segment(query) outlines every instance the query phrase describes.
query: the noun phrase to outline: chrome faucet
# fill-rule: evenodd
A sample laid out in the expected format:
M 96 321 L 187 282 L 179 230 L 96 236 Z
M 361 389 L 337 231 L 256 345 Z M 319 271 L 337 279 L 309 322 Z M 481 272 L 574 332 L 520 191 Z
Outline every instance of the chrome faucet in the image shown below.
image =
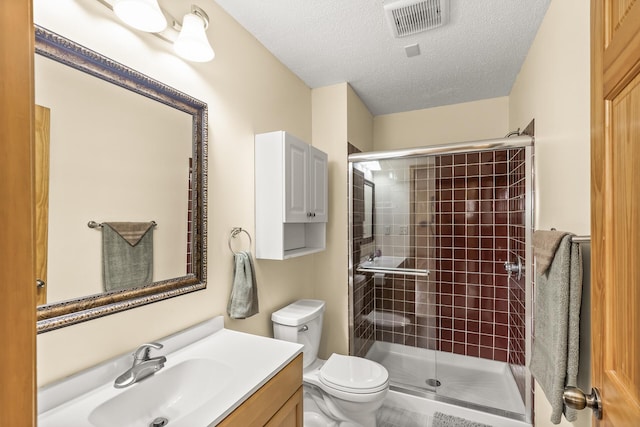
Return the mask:
M 162 356 L 154 358 L 150 358 L 150 349 L 163 349 L 163 345 L 158 343 L 150 343 L 141 345 L 133 354 L 134 359 L 132 367 L 115 379 L 114 386 L 116 388 L 125 388 L 153 374 L 162 368 L 163 368 L 166 361 L 166 357 Z
M 371 253 L 367 259 L 367 261 L 372 262 L 374 261 L 376 257 L 381 257 L 382 255 L 382 253 L 380 249 L 376 249 L 375 251 L 371 252 Z

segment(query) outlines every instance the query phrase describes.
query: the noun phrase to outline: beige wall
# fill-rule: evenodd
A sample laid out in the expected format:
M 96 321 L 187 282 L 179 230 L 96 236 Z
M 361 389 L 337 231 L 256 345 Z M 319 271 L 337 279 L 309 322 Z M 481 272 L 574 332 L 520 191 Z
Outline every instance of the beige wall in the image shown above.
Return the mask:
M 44 384 L 133 349 L 141 343 L 162 337 L 211 317 L 225 313 L 232 277 L 232 256 L 226 244 L 232 226 L 241 226 L 254 234 L 253 167 L 253 133 L 283 129 L 311 142 L 311 90 L 211 0 L 203 0 L 198 3 L 210 16 L 213 23 L 207 33 L 217 54 L 214 61 L 204 64 L 186 63 L 173 54 L 171 46 L 153 36 L 131 31 L 116 22 L 109 11 L 97 2 L 56 1 L 36 0 L 34 4 L 34 18 L 36 23 L 82 44 L 197 98 L 207 103 L 209 108 L 209 197 L 208 286 L 205 290 L 44 334 L 38 335 L 38 384 Z M 286 261 L 256 261 L 261 313 L 247 320 L 226 320 L 227 327 L 263 335 L 272 335 L 270 313 L 295 299 L 312 296 L 313 278 L 313 257 L 309 256 Z M 191 3 L 181 0 L 185 12 Z
M 509 121 L 510 128 L 522 127 L 535 117 L 535 144 L 536 228 L 541 229 L 555 228 L 581 234 L 590 234 L 590 182 L 589 178 L 590 124 L 589 107 L 590 103 L 589 3 L 581 0 L 554 0 L 551 4 L 529 53 L 510 94 Z M 540 388 L 536 384 L 535 405 L 536 426 L 551 426 L 550 419 L 551 409 Z M 563 417 L 561 426 L 590 426 L 591 411 L 580 411 L 578 421 L 569 424 Z
M 315 255 L 315 264 L 312 277 L 315 298 L 326 301 L 323 332 L 318 356 L 325 358 L 334 352 L 348 354 L 347 257 L 346 211 L 347 207 L 346 165 L 347 149 L 347 83 L 341 83 L 336 85 L 312 90 L 312 111 L 313 145 L 329 155 L 329 214 L 327 228 L 327 249 Z
M 590 229 L 590 119 L 589 111 L 590 105 L 589 7 L 588 2 L 577 0 L 563 1 L 553 0 L 510 94 L 509 123 L 511 128 L 526 126 L 531 119 L 535 117 L 536 211 L 535 227 L 541 229 L 555 228 L 581 234 L 588 234 Z
M 375 151 L 415 147 L 494 138 L 504 136 L 510 130 L 508 121 L 509 101 L 508 96 L 414 111 L 377 116 L 374 119 L 374 143 L 373 147 Z
M 372 115 L 351 86 L 347 86 L 347 137 L 348 142 L 355 146 L 364 152 L 373 150 L 374 137 L 373 132 L 373 117 Z
M 365 151 L 371 151 L 373 136 L 373 119 L 371 114 L 350 86 L 345 83 L 312 90 L 313 145 L 329 154 L 329 192 L 330 196 L 329 219 L 327 226 L 327 250 L 315 255 L 314 278 L 314 297 L 327 301 L 323 334 L 319 352 L 321 357 L 327 358 L 331 353 L 348 354 L 349 349 L 348 298 L 348 203 L 347 182 L 348 178 L 347 143 L 350 142 Z

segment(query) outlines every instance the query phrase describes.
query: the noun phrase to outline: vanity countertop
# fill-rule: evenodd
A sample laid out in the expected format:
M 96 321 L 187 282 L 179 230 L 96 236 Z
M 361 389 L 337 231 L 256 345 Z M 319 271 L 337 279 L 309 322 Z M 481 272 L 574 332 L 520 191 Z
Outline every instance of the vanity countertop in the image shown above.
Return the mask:
M 165 347 L 161 350 L 154 350 L 153 355 L 166 355 L 165 367 L 152 376 L 124 389 L 116 389 L 113 385 L 114 379 L 131 366 L 132 358 L 130 354 L 121 356 L 41 388 L 38 394 L 38 427 L 100 427 L 104 425 L 121 425 L 147 427 L 156 416 L 166 416 L 170 419 L 167 425 L 176 427 L 213 426 L 221 421 L 302 352 L 302 345 L 225 329 L 223 323 L 224 317 L 220 316 L 158 341 Z M 164 393 L 157 407 L 147 402 L 156 399 L 157 388 L 161 388 L 170 383 L 169 393 Z M 185 366 L 194 371 L 195 375 L 188 385 L 184 383 L 185 373 L 189 373 Z M 206 369 L 210 366 L 216 367 L 216 374 L 199 373 L 198 369 Z M 141 406 L 131 402 L 145 402 Z

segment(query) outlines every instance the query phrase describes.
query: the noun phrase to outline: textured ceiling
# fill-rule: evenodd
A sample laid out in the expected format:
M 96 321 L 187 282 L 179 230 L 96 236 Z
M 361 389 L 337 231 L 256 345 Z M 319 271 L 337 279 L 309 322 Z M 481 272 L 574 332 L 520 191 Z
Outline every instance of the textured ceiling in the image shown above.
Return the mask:
M 394 38 L 386 19 L 383 6 L 397 0 L 215 0 L 219 4 L 283 63 L 312 89 L 347 81 L 374 115 L 408 111 L 508 95 L 551 0 L 449 0 L 450 18 L 447 25 L 403 38 Z M 404 46 L 419 43 L 420 55 L 408 58 Z

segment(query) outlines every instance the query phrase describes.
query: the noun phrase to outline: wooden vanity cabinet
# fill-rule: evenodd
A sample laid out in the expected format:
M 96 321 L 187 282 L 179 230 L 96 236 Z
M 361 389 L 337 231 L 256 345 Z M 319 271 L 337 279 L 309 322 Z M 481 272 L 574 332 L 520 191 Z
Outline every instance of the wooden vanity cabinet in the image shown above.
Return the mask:
M 217 425 L 224 427 L 260 427 L 264 426 L 273 427 L 303 427 L 303 402 L 302 379 L 302 354 L 300 354 L 263 386 Z

